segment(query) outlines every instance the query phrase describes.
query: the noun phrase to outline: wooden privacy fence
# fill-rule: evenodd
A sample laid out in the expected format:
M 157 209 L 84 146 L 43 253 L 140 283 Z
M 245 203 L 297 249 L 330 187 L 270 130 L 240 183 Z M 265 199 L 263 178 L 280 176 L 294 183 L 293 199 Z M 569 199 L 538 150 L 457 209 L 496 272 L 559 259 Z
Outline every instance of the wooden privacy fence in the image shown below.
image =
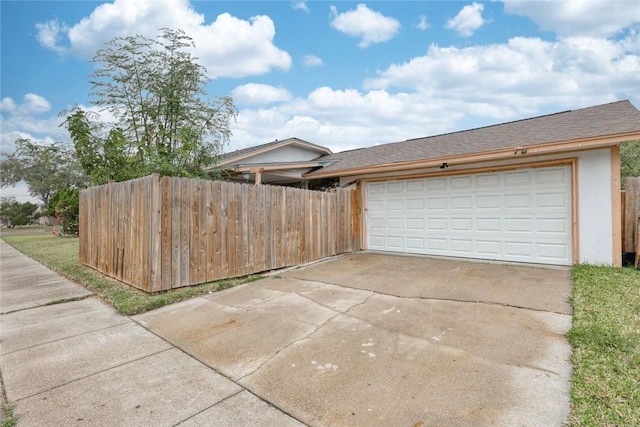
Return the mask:
M 640 177 L 628 177 L 626 180 L 625 191 L 622 192 L 622 241 L 623 252 L 636 252 L 635 265 L 638 264 L 640 253 L 640 227 L 639 223 L 640 215 Z
M 80 193 L 80 259 L 81 263 L 144 291 L 153 292 L 246 275 L 299 264 L 359 249 L 359 212 L 357 191 L 340 188 L 328 193 L 283 187 L 164 177 L 155 174 L 143 178 L 86 189 Z

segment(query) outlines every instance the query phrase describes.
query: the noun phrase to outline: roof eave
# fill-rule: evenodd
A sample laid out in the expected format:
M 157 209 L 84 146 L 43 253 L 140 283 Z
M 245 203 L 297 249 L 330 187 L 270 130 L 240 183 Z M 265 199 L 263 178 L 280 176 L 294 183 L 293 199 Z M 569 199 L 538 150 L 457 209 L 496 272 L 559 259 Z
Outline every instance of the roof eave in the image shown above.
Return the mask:
M 404 171 L 419 168 L 426 168 L 439 166 L 443 163 L 454 164 L 465 164 L 508 159 L 519 153 L 524 156 L 557 154 L 567 152 L 572 152 L 616 145 L 626 141 L 640 139 L 640 130 L 611 135 L 554 142 L 520 146 L 492 151 L 471 153 L 460 155 L 448 156 L 404 162 L 392 163 L 330 171 L 317 170 L 304 175 L 305 178 L 314 179 L 331 177 L 350 176 L 377 173 Z

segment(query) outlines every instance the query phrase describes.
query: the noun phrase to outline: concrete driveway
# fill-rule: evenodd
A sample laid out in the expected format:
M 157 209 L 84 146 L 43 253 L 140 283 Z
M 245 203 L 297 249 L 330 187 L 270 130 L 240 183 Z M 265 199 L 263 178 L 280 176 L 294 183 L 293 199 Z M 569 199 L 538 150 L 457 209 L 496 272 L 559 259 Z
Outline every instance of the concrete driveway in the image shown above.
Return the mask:
M 567 302 L 571 289 L 569 270 L 536 268 L 359 252 L 297 269 L 231 289 L 166 307 L 134 317 L 135 321 L 302 423 L 315 426 L 426 426 L 430 425 L 561 426 L 569 413 L 570 348 L 564 336 L 571 324 L 571 309 Z M 188 420 L 187 425 L 206 425 L 216 419 L 212 408 Z

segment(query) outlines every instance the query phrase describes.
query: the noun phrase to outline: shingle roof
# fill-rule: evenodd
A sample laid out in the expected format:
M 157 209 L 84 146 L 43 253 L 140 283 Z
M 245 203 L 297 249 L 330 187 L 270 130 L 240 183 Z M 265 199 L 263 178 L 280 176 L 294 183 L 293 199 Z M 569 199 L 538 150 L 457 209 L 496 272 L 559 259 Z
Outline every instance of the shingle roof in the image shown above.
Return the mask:
M 640 112 L 627 100 L 586 108 L 573 110 L 485 127 L 404 141 L 331 154 L 317 160 L 336 160 L 333 164 L 307 175 L 324 174 L 335 171 L 337 176 L 340 171 L 384 164 L 400 163 L 495 151 L 505 149 L 595 137 L 601 137 L 640 131 Z

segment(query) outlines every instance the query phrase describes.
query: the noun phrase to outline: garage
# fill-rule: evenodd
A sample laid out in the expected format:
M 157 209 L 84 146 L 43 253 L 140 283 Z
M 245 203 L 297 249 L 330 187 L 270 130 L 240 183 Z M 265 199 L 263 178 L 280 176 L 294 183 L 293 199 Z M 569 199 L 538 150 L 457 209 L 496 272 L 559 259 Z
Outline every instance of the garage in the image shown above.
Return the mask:
M 573 264 L 572 243 L 572 182 L 571 165 L 530 168 L 507 171 L 366 182 L 365 190 L 366 221 L 365 225 L 367 248 L 372 250 L 542 264 L 569 265 Z
M 359 193 L 357 225 L 362 249 L 453 257 L 554 265 L 571 265 L 581 263 L 622 266 L 622 230 L 620 145 L 640 138 L 640 111 L 626 100 L 596 106 L 437 135 L 416 138 L 331 154 L 318 159 L 323 166 L 303 176 L 308 179 L 338 178 L 340 187 L 352 188 Z

